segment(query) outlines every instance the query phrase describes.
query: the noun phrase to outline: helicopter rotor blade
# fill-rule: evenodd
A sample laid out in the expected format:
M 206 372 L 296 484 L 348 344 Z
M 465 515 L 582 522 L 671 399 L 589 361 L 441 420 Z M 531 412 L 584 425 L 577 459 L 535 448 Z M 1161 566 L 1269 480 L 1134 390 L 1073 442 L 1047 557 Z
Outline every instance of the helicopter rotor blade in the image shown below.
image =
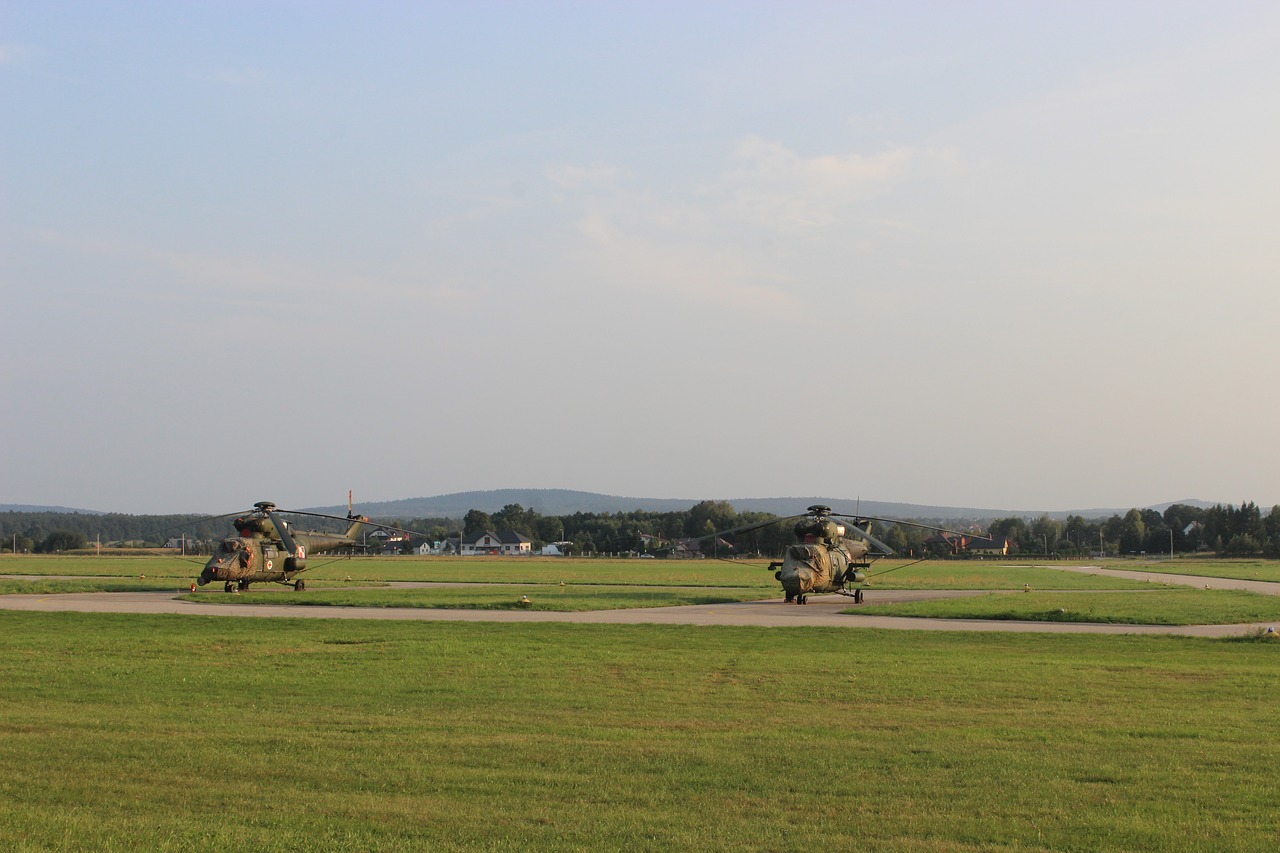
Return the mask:
M 856 522 L 867 521 L 873 521 L 897 525 L 904 525 L 942 533 L 957 535 L 969 535 L 962 532 L 938 526 L 907 520 L 891 518 L 860 515 L 832 512 L 831 516 L 836 517 L 852 519 Z
M 254 510 L 246 510 L 236 512 L 213 515 L 202 515 L 194 514 L 182 517 L 182 520 L 175 523 L 159 529 L 155 534 L 162 543 L 173 533 L 180 530 L 186 531 L 195 528 L 199 529 L 207 525 L 208 534 L 197 534 L 190 537 L 183 536 L 191 541 L 204 540 L 216 540 L 223 535 L 214 527 L 214 523 L 226 520 L 239 518 L 251 514 Z
M 832 517 L 846 518 L 854 521 L 853 528 L 858 534 L 863 536 L 878 547 L 886 548 L 890 554 L 894 553 L 888 547 L 865 531 L 861 530 L 857 525 L 863 522 L 876 521 L 889 524 L 910 526 L 952 536 L 965 536 L 970 535 L 947 528 L 907 520 L 879 517 L 855 515 L 840 513 L 831 513 Z
M 733 528 L 718 531 L 693 538 L 698 540 L 739 534 L 760 529 L 777 524 L 782 524 L 807 517 L 808 513 L 797 515 L 773 518 Z
M 299 548 L 289 532 L 287 525 L 275 509 L 266 509 L 264 512 L 272 522 L 286 550 L 299 559 L 303 559 L 305 555 Z
M 821 518 L 825 517 L 853 519 L 857 522 L 872 520 L 876 521 L 895 522 L 895 520 L 833 512 L 826 506 L 816 505 L 809 508 L 806 512 L 787 516 L 777 517 L 733 528 L 717 531 L 694 538 L 699 540 L 714 537 L 728 536 L 752 531 L 776 524 L 784 524 L 807 518 Z M 894 553 L 892 549 L 865 531 L 858 529 L 858 534 L 889 554 Z
M 353 517 L 335 515 L 310 511 L 292 510 L 285 510 L 277 509 L 276 512 L 288 514 L 318 518 L 342 522 L 349 524 L 363 518 L 362 516 Z M 370 527 L 411 535 L 430 540 L 432 534 L 367 520 L 361 522 Z
M 892 556 L 896 553 L 893 548 L 874 536 L 868 531 L 858 526 L 858 521 L 870 521 L 870 519 L 841 516 L 855 520 L 855 523 L 849 524 L 846 528 L 847 532 L 850 532 L 870 543 L 881 551 L 884 556 Z
M 277 512 L 285 513 L 291 515 L 296 515 L 312 517 L 340 521 L 348 521 L 355 520 L 349 517 L 311 511 L 294 510 L 278 509 Z

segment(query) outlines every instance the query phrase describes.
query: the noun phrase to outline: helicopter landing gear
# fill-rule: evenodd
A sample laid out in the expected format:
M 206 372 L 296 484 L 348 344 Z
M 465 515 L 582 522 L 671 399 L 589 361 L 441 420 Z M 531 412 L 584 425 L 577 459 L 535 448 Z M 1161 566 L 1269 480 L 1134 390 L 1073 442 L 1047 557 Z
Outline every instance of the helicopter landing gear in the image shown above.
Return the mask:
M 293 585 L 295 591 L 300 592 L 305 591 L 305 581 L 300 579 L 295 581 Z
M 224 583 L 224 593 L 231 593 L 235 590 L 235 586 L 233 582 L 228 581 Z
M 807 603 L 807 594 L 801 593 L 796 595 L 796 604 L 803 605 Z

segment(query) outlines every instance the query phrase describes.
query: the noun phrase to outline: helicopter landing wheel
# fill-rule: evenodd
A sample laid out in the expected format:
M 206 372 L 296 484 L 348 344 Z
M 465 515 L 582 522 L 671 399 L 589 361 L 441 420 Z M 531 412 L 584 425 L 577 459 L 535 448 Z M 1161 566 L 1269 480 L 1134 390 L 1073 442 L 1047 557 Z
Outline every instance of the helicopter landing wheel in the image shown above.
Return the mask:
M 301 580 L 296 580 L 293 585 L 296 592 L 301 592 L 305 590 L 305 581 Z
M 234 591 L 234 584 L 229 581 L 224 584 L 224 593 L 230 593 Z
M 803 605 L 807 603 L 807 596 L 804 594 L 800 594 L 796 596 L 796 603 L 799 605 Z
M 854 594 L 855 604 L 859 604 L 863 603 L 864 598 L 862 589 L 857 589 Z

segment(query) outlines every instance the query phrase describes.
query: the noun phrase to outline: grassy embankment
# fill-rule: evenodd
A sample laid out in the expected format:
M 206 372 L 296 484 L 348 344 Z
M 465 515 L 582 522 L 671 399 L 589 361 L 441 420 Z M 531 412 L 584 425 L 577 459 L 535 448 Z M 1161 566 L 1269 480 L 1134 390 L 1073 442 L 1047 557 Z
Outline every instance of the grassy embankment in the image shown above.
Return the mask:
M 1046 636 L 793 629 L 342 622 L 0 612 L 0 843 L 11 850 L 818 849 L 937 851 L 1018 850 L 1270 850 L 1280 831 L 1280 787 L 1274 784 L 1280 644 L 1162 637 Z

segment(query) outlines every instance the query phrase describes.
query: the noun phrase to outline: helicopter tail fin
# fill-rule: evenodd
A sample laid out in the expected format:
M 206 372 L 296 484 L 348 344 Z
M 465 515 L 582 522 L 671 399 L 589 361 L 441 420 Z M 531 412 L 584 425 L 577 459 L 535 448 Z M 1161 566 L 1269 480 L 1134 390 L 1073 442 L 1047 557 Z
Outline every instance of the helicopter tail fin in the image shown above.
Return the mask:
M 353 493 L 349 489 L 348 498 L 348 514 L 347 518 L 351 522 L 345 534 L 346 538 L 355 540 L 363 529 L 364 524 L 370 520 L 362 515 L 357 516 L 353 510 Z
M 368 518 L 363 516 L 355 516 L 353 515 L 348 517 L 351 522 L 344 535 L 349 539 L 357 539 L 364 527 L 366 522 L 368 522 Z

